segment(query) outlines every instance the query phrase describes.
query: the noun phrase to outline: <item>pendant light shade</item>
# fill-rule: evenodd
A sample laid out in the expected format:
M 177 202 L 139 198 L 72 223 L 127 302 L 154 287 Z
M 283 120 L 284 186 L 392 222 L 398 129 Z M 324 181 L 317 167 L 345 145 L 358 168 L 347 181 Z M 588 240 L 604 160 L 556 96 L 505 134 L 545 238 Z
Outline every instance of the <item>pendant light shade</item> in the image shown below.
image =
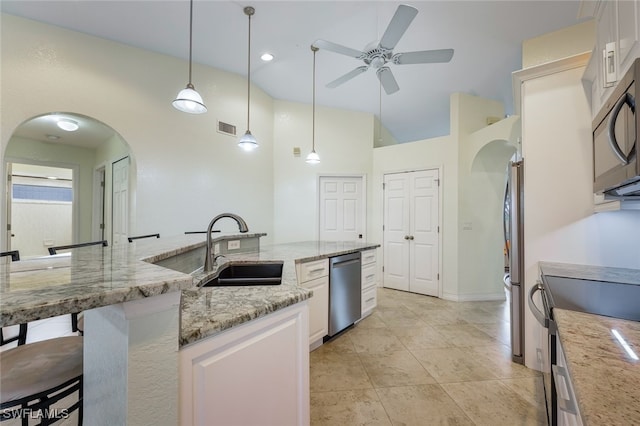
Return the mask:
M 247 88 L 247 129 L 245 133 L 238 141 L 238 146 L 247 151 L 251 151 L 258 147 L 257 139 L 251 134 L 250 127 L 250 92 L 251 50 L 251 17 L 255 14 L 255 9 L 250 6 L 246 6 L 243 10 L 248 17 L 248 55 Z
M 315 152 L 315 92 L 316 80 L 315 76 L 316 66 L 316 53 L 319 49 L 313 45 L 311 45 L 311 49 L 313 53 L 313 68 L 312 101 L 312 150 L 307 156 L 305 161 L 310 164 L 316 164 L 320 163 L 320 159 L 319 155 Z
M 199 93 L 195 89 L 191 81 L 192 71 L 192 38 L 193 30 L 192 32 L 193 16 L 193 0 L 190 0 L 190 14 L 189 37 L 189 80 L 187 86 L 179 92 L 176 98 L 172 103 L 175 108 L 186 113 L 199 114 L 206 112 L 207 109 Z

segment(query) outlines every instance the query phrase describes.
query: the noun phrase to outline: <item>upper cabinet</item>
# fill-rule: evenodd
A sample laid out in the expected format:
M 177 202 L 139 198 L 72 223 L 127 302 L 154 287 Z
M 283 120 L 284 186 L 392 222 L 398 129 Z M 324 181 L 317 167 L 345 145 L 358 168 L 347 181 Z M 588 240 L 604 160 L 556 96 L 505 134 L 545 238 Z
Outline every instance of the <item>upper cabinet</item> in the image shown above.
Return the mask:
M 602 0 L 598 1 L 582 1 L 579 18 L 594 17 L 597 23 L 596 28 L 596 44 L 583 78 L 586 93 L 590 100 L 592 117 L 594 117 L 604 105 L 619 78 L 629 69 L 635 58 L 640 56 L 640 6 L 637 1 L 621 0 Z

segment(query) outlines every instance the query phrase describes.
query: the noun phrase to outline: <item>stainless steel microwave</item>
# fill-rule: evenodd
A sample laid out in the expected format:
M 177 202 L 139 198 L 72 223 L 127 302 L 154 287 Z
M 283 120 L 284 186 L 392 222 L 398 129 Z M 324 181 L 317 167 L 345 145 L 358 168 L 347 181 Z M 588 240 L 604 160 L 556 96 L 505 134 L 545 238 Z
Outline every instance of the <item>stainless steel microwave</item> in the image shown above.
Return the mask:
M 594 193 L 604 194 L 606 198 L 617 197 L 629 197 L 640 198 L 640 157 L 637 152 L 638 129 L 640 128 L 640 114 L 636 114 L 636 102 L 640 100 L 640 58 L 638 58 L 620 81 L 603 107 L 593 120 L 593 185 Z

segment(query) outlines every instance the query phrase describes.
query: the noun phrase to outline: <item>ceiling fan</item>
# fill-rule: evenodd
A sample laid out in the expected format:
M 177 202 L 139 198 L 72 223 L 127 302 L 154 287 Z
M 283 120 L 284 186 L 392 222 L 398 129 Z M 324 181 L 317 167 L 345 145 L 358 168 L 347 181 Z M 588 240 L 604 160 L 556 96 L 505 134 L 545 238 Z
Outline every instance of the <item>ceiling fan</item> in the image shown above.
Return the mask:
M 400 5 L 396 11 L 379 43 L 371 43 L 362 52 L 345 46 L 321 39 L 315 41 L 313 45 L 319 48 L 348 56 L 364 61 L 365 65 L 360 66 L 326 85 L 330 88 L 335 88 L 373 67 L 382 86 L 388 95 L 398 91 L 399 87 L 387 63 L 392 63 L 398 65 L 431 63 L 442 63 L 449 62 L 455 50 L 451 49 L 430 50 L 399 53 L 393 54 L 393 50 L 419 11 L 412 6 Z

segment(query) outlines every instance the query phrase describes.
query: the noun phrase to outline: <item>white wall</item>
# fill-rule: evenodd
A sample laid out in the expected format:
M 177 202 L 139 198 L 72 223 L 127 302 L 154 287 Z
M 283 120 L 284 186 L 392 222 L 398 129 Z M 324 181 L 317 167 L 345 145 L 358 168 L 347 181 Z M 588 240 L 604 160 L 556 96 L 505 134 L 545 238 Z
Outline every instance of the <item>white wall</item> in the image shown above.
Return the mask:
M 305 158 L 311 150 L 312 140 L 312 110 L 311 105 L 275 100 L 274 105 L 274 150 L 273 154 L 274 168 L 274 233 L 277 242 L 285 242 L 318 239 L 318 176 L 323 175 L 363 175 L 367 181 L 367 212 L 372 212 L 373 208 L 372 196 L 381 186 L 376 187 L 371 181 L 373 150 L 373 118 L 371 114 L 351 111 L 332 109 L 316 106 L 316 124 L 315 147 L 321 160 L 320 164 L 312 165 L 306 163 Z M 300 147 L 301 153 L 299 157 L 294 157 L 293 147 Z M 369 216 L 368 236 L 374 235 L 371 221 Z
M 564 58 L 585 52 L 590 52 L 594 46 L 596 30 L 596 23 L 594 19 L 530 39 L 524 41 L 522 45 L 522 67 L 527 68 Z
M 443 244 L 442 273 L 441 277 L 443 290 L 447 298 L 458 293 L 458 229 L 457 225 L 458 211 L 458 146 L 455 140 L 450 136 L 445 136 L 425 140 L 378 148 L 374 149 L 373 160 L 373 186 L 378 189 L 373 193 L 373 203 L 375 207 L 372 211 L 371 224 L 375 231 L 372 240 L 382 245 L 383 239 L 383 194 L 381 190 L 384 174 L 404 171 L 434 169 L 442 168 L 441 181 L 442 204 L 441 209 L 442 215 L 440 219 Z
M 2 155 L 12 133 L 19 124 L 34 116 L 54 111 L 67 111 L 91 116 L 115 129 L 129 145 L 137 161 L 137 207 L 131 233 L 159 232 L 166 236 L 180 234 L 188 230 L 204 230 L 212 217 L 221 212 L 234 212 L 244 217 L 252 230 L 273 234 L 273 102 L 271 98 L 255 86 L 252 91 L 251 129 L 261 145 L 254 153 L 247 153 L 237 148 L 235 139 L 216 132 L 216 119 L 236 125 L 241 133 L 246 125 L 246 78 L 197 64 L 193 68 L 193 82 L 210 110 L 204 115 L 189 115 L 176 110 L 170 105 L 178 91 L 186 85 L 187 65 L 185 61 L 9 15 L 2 14 L 1 106 L 2 110 L 0 137 Z M 4 224 L 6 213 L 2 208 L 0 214 Z M 4 191 L 0 203 L 4 205 Z

